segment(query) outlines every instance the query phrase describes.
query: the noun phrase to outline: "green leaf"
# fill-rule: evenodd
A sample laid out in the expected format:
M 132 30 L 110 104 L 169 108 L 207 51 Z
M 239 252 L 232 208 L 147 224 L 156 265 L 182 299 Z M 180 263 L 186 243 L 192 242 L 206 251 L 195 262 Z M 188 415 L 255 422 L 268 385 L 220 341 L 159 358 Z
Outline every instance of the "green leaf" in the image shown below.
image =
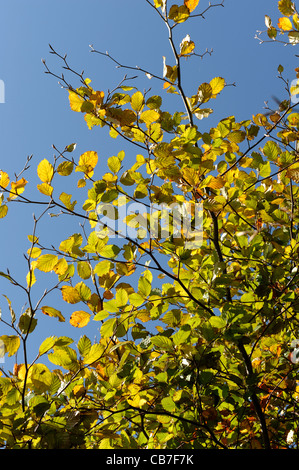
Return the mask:
M 165 411 L 172 413 L 175 412 L 176 408 L 176 404 L 175 403 L 171 397 L 166 397 L 161 400 L 162 407 L 163 407 Z
M 138 289 L 139 293 L 145 297 L 149 296 L 151 292 L 151 284 L 149 280 L 144 276 L 141 276 L 138 281 Z
M 78 342 L 78 348 L 80 355 L 84 357 L 88 355 L 90 351 L 92 345 L 90 339 L 86 336 L 85 335 L 81 337 Z
M 149 97 L 146 102 L 147 107 L 154 110 L 160 109 L 160 108 L 162 104 L 162 99 L 161 97 L 157 95 L 152 95 L 154 96 Z
M 188 339 L 191 333 L 191 329 L 189 325 L 183 325 L 178 332 L 177 332 L 172 336 L 173 342 L 177 345 L 185 343 Z
M 57 338 L 56 336 L 53 336 L 46 338 L 41 344 L 39 348 L 39 354 L 40 356 L 46 353 L 51 350 L 54 346 L 56 342 Z
M 77 356 L 75 351 L 71 348 L 67 346 L 61 347 L 57 347 L 57 343 L 54 349 L 54 352 L 48 355 L 48 359 L 54 364 L 62 367 L 68 370 L 78 370 Z
M 151 338 L 151 343 L 158 348 L 164 350 L 168 351 L 173 350 L 174 347 L 172 341 L 167 337 L 158 335 Z
M 226 322 L 222 317 L 218 316 L 214 316 L 210 318 L 209 321 L 212 326 L 212 327 L 222 329 L 220 328 L 224 328 L 226 326 Z
M 101 359 L 105 350 L 105 347 L 101 344 L 97 343 L 92 345 L 88 353 L 84 358 L 84 363 L 87 364 L 91 364 Z

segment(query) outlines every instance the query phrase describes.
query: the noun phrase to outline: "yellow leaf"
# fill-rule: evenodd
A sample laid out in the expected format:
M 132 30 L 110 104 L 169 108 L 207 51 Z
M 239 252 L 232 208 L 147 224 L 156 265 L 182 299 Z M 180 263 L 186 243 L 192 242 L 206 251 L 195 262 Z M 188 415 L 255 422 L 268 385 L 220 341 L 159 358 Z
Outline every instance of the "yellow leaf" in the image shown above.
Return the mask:
M 9 177 L 7 173 L 3 171 L 1 171 L 0 176 L 0 186 L 4 188 L 6 188 L 8 185 L 10 181 Z
M 60 200 L 62 201 L 66 208 L 70 210 L 71 211 L 73 211 L 74 208 L 77 202 L 78 201 L 75 201 L 71 202 L 72 195 L 64 192 L 62 192 L 59 197 Z
M 91 315 L 87 312 L 83 311 L 74 311 L 70 318 L 70 323 L 72 326 L 80 328 L 85 326 L 89 323 Z
M 17 351 L 19 349 L 20 343 L 20 339 L 18 336 L 12 335 L 10 336 L 6 335 L 2 335 L 0 338 L 1 341 L 3 345 L 4 343 L 5 349 L 5 353 L 8 353 L 9 358 L 10 357 L 14 355 Z
M 210 86 L 212 87 L 212 91 L 213 95 L 215 95 L 221 92 L 225 85 L 225 81 L 224 78 L 220 77 L 214 77 L 210 82 Z
M 20 180 L 11 183 L 11 190 L 9 199 L 14 199 L 24 191 L 25 187 L 28 182 L 23 178 L 20 179 Z
M 199 0 L 184 0 L 184 3 L 185 5 L 189 10 L 191 12 L 196 8 L 199 2 Z
M 180 54 L 181 56 L 191 54 L 195 47 L 195 43 L 192 41 L 191 40 L 189 35 L 186 35 L 186 36 L 182 41 L 180 44 Z
M 42 313 L 46 315 L 51 317 L 55 317 L 58 318 L 59 322 L 65 322 L 65 318 L 63 316 L 60 311 L 52 307 L 46 306 L 42 306 L 41 309 Z
M 42 255 L 38 258 L 36 266 L 40 271 L 46 272 L 50 272 L 55 266 L 58 262 L 58 258 L 56 255 L 50 254 L 44 254 L 46 255 Z
M 27 251 L 28 256 L 30 256 L 32 258 L 37 258 L 41 253 L 41 249 L 37 247 L 32 247 L 34 248 L 29 248 Z
M 278 27 L 284 31 L 288 31 L 292 30 L 292 24 L 289 18 L 285 17 L 283 17 L 279 19 L 278 23 Z
M 34 267 L 32 267 L 28 273 L 26 277 L 27 287 L 30 287 L 34 285 L 36 281 L 36 278 L 34 272 Z M 36 263 L 35 261 L 34 263 Z
M 50 184 L 46 183 L 42 183 L 42 184 L 37 185 L 37 189 L 43 194 L 49 196 L 51 196 L 53 192 L 53 188 L 54 189 Z
M 68 268 L 68 264 L 65 258 L 61 258 L 58 262 L 54 267 L 53 270 L 57 275 L 61 275 L 65 274 Z
M 39 164 L 37 168 L 37 173 L 41 181 L 45 183 L 50 183 L 53 177 L 54 173 L 54 169 L 52 165 L 47 159 L 43 159 Z
M 143 94 L 139 91 L 138 91 L 132 95 L 131 99 L 131 103 L 132 109 L 138 112 L 142 110 L 144 106 L 144 98 Z
M 4 218 L 7 214 L 8 210 L 8 207 L 5 205 L 1 205 L 0 208 L 0 218 Z
M 76 93 L 71 91 L 69 91 L 69 100 L 71 109 L 76 112 L 80 112 L 81 110 L 81 108 L 84 102 L 84 99 Z
M 86 180 L 84 179 L 79 179 L 77 183 L 77 187 L 80 188 L 85 187 L 86 185 Z
M 160 116 L 159 113 L 154 110 L 148 110 L 141 113 L 140 118 L 146 125 L 149 125 L 154 122 L 158 120 Z
M 79 160 L 78 165 L 75 170 L 76 172 L 81 171 L 87 175 L 88 176 L 92 176 L 94 168 L 95 168 L 98 162 L 98 156 L 97 152 L 93 151 L 88 151 L 86 152 L 80 156 Z
M 73 304 L 77 303 L 81 301 L 81 298 L 78 291 L 73 287 L 71 286 L 62 286 L 61 290 L 63 299 L 65 301 L 68 303 Z

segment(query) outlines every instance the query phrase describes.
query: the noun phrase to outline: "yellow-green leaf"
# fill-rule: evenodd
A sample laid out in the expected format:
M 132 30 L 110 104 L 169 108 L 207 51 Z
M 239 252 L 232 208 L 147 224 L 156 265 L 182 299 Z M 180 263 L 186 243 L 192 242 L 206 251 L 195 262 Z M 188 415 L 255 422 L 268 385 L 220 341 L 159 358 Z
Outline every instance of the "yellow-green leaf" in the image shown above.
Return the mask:
M 36 264 L 36 268 L 44 272 L 50 272 L 58 262 L 58 258 L 56 255 L 50 254 L 44 254 L 46 255 L 41 255 L 38 259 Z
M 147 126 L 156 121 L 159 119 L 160 115 L 157 111 L 153 110 L 147 110 L 143 112 L 142 112 L 140 116 L 140 120 L 144 122 Z
M 77 271 L 80 278 L 85 279 L 89 279 L 91 275 L 91 269 L 90 264 L 84 261 L 79 261 L 77 264 Z
M 58 165 L 57 171 L 59 175 L 63 176 L 67 176 L 71 174 L 73 170 L 73 163 L 68 161 L 64 161 Z
M 143 94 L 139 91 L 138 91 L 132 95 L 131 100 L 131 105 L 133 110 L 137 112 L 139 112 L 143 109 L 144 105 L 144 98 Z
M 225 81 L 224 78 L 220 77 L 214 77 L 210 82 L 211 88 L 212 86 L 212 91 L 213 95 L 216 95 L 221 92 L 225 85 Z
M 10 357 L 14 355 L 18 350 L 20 345 L 20 338 L 17 336 L 13 335 L 9 336 L 7 335 L 3 335 L 1 336 L 0 337 L 0 342 L 1 340 L 3 345 L 4 344 L 5 349 L 5 353 L 8 353 L 9 358 Z

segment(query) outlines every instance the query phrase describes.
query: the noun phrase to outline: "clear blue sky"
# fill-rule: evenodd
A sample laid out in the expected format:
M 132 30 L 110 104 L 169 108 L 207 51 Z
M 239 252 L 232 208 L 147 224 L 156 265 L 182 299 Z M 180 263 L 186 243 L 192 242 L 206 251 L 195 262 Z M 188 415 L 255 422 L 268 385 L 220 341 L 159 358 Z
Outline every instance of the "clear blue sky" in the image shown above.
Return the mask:
M 143 0 L 87 0 L 83 2 L 66 0 L 12 0 L 1 5 L 0 34 L 0 78 L 5 83 L 5 103 L 0 104 L 1 137 L 0 142 L 0 169 L 7 171 L 11 176 L 21 170 L 28 155 L 33 154 L 32 167 L 24 176 L 35 184 L 36 166 L 42 158 L 52 159 L 53 153 L 52 144 L 61 149 L 73 142 L 77 142 L 76 157 L 87 150 L 96 150 L 104 164 L 108 157 L 123 149 L 135 160 L 135 150 L 124 145 L 122 141 L 109 139 L 105 130 L 96 129 L 89 131 L 81 115 L 70 111 L 66 92 L 59 87 L 56 79 L 46 74 L 41 59 L 45 59 L 50 69 L 59 74 L 61 70 L 61 64 L 49 51 L 49 43 L 61 54 L 67 54 L 70 65 L 80 73 L 83 69 L 96 89 L 107 91 L 117 85 L 126 72 L 122 69 L 116 69 L 114 64 L 104 57 L 90 53 L 89 44 L 102 51 L 107 51 L 122 63 L 133 66 L 137 65 L 161 76 L 162 70 L 162 56 L 165 55 L 169 64 L 173 64 L 166 29 L 153 9 Z M 262 111 L 265 100 L 271 100 L 272 95 L 283 96 L 283 85 L 277 78 L 277 66 L 281 64 L 285 66 L 287 77 L 291 80 L 295 77 L 293 71 L 299 60 L 293 57 L 298 51 L 297 47 L 284 47 L 278 44 L 260 44 L 254 37 L 257 30 L 265 30 L 264 15 L 270 15 L 275 25 L 280 15 L 275 0 L 225 0 L 224 7 L 213 8 L 206 14 L 206 19 L 196 18 L 177 28 L 176 37 L 178 44 L 188 32 L 196 44 L 198 53 L 213 49 L 213 54 L 202 59 L 193 58 L 187 62 L 183 80 L 187 93 L 194 93 L 202 82 L 211 80 L 214 76 L 223 76 L 227 83 L 236 83 L 236 87 L 227 87 L 213 104 L 215 111 L 211 118 L 199 122 L 199 130 L 209 129 L 220 119 L 233 114 L 240 120 Z M 29 247 L 27 236 L 33 230 L 32 214 L 37 208 L 14 204 L 6 218 L 0 221 L 1 247 L 0 270 L 5 271 L 7 267 L 21 282 L 28 271 L 23 254 Z M 37 346 L 46 336 L 66 334 L 77 337 L 86 332 L 92 339 L 97 333 L 94 323 L 85 330 L 76 330 L 41 315 L 42 319 L 35 335 Z M 4 279 L 0 277 L 0 292 L 9 295 L 18 316 L 25 299 Z M 140 76 L 134 83 L 142 89 L 150 87 L 168 100 L 161 88 L 161 83 Z M 63 227 L 59 221 L 55 221 L 55 234 L 50 234 L 61 239 L 59 229 L 66 231 L 65 220 L 70 220 L 69 236 L 74 232 L 71 219 L 64 219 Z M 6 301 L 0 294 L 0 302 L 3 318 L 9 319 Z M 49 237 L 49 224 L 40 228 L 40 235 Z M 0 334 L 13 334 L 0 323 Z M 52 306 L 61 307 L 60 299 L 53 298 Z M 203 11 L 209 2 L 201 0 L 199 8 Z M 66 308 L 63 312 L 67 318 L 72 309 Z M 36 300 L 41 292 L 36 286 Z M 37 351 L 32 349 L 33 358 Z

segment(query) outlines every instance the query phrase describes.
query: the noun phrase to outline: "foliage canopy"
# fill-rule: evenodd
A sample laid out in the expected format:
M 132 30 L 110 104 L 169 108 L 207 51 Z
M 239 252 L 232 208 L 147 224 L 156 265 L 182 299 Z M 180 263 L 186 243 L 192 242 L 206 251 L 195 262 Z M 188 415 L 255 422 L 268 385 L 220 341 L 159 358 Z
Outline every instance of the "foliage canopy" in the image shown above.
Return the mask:
M 76 144 L 69 144 L 50 161 L 45 158 L 37 164 L 38 186 L 32 188 L 24 176 L 29 168 L 29 161 L 15 180 L 3 169 L 0 174 L 1 198 L 0 217 L 4 218 L 12 201 L 35 205 L 40 214 L 34 217 L 27 253 L 28 273 L 22 285 L 9 271 L 0 274 L 23 292 L 28 308 L 20 316 L 14 311 L 13 300 L 6 297 L 10 317 L 2 313 L 1 321 L 11 328 L 11 334 L 0 336 L 4 356 L 13 357 L 23 349 L 23 360 L 15 364 L 12 373 L 1 367 L 0 388 L 0 443 L 3 448 L 169 449 L 236 448 L 240 449 L 297 447 L 299 389 L 297 384 L 299 291 L 298 252 L 299 113 L 295 112 L 297 84 L 290 87 L 279 64 L 278 73 L 288 92 L 278 109 L 237 122 L 234 116 L 225 117 L 213 128 L 201 131 L 212 110 L 210 106 L 227 85 L 224 77 L 215 77 L 208 83 L 195 84 L 194 95 L 187 96 L 181 79 L 182 59 L 197 57 L 195 41 L 188 35 L 177 45 L 172 33 L 184 22 L 224 3 L 210 5 L 203 11 L 199 11 L 199 0 L 187 0 L 178 5 L 166 0 L 144 0 L 166 26 L 173 53 L 174 66 L 163 57 L 163 73 L 160 77 L 142 69 L 136 69 L 148 79 L 161 81 L 163 92 L 160 96 L 136 89 L 133 79 L 126 78 L 112 91 L 94 90 L 91 80 L 71 68 L 66 58 L 51 47 L 50 51 L 79 85 L 72 85 L 63 74 L 57 75 L 44 63 L 47 73 L 58 78 L 68 94 L 70 109 L 83 117 L 86 125 L 94 132 L 101 128 L 108 129 L 110 138 L 131 143 L 137 155 L 132 166 L 121 146 L 118 154 L 107 158 L 108 171 L 98 176 L 101 163 L 95 149 L 76 156 Z M 281 41 L 295 46 L 299 41 L 299 17 L 294 3 L 289 0 L 279 0 L 278 6 L 280 17 L 276 25 L 266 15 L 265 41 Z M 38 234 L 38 225 L 48 217 L 49 210 L 52 216 L 76 218 L 80 223 L 82 231 L 71 233 L 56 246 L 45 246 Z M 52 317 L 54 334 L 42 339 L 33 361 L 28 361 L 31 333 L 36 329 L 41 315 Z M 66 321 L 83 332 L 78 341 L 58 333 Z M 173 113 L 163 107 L 165 94 L 181 99 L 182 106 Z M 40 273 L 50 276 L 48 287 L 35 302 Z M 83 331 L 92 321 L 100 333 L 100 340 L 92 340 Z M 69 319 L 59 306 L 60 301 L 74 307 Z M 108 54 L 92 49 L 94 53 L 106 56 L 120 67 L 132 70 Z M 57 292 L 58 304 L 48 301 L 48 294 Z

